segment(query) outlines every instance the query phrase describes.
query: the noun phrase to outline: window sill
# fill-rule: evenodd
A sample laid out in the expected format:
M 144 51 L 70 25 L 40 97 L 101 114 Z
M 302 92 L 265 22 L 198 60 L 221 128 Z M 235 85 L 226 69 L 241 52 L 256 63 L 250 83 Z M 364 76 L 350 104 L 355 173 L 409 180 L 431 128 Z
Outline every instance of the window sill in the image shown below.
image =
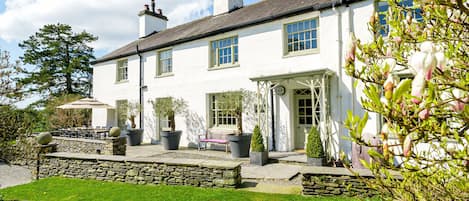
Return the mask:
M 310 50 L 296 51 L 298 52 L 292 52 L 284 54 L 283 58 L 289 58 L 291 57 L 302 56 L 314 54 L 318 54 L 320 52 L 318 48 Z
M 163 74 L 155 76 L 155 78 L 159 78 L 170 77 L 174 76 L 174 73 L 163 73 Z
M 128 80 L 119 80 L 121 81 L 116 81 L 115 84 L 122 84 L 127 83 L 130 81 Z
M 237 130 L 235 127 L 223 126 L 213 126 L 209 128 L 212 131 L 216 131 L 225 133 L 226 132 L 227 134 L 230 133 L 234 134 Z
M 212 71 L 225 69 L 234 68 L 240 67 L 240 64 L 232 64 L 228 65 L 216 66 L 208 68 L 208 71 Z

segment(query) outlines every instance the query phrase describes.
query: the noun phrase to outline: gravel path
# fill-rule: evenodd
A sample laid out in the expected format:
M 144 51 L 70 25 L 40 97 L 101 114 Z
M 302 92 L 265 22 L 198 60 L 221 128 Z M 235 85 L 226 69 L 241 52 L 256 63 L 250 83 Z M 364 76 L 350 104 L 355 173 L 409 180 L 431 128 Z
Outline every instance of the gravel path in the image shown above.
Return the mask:
M 6 164 L 2 162 L 0 162 L 0 189 L 12 186 L 24 184 L 28 183 L 32 181 L 32 176 L 30 170 L 20 166 L 12 165 L 11 166 Z

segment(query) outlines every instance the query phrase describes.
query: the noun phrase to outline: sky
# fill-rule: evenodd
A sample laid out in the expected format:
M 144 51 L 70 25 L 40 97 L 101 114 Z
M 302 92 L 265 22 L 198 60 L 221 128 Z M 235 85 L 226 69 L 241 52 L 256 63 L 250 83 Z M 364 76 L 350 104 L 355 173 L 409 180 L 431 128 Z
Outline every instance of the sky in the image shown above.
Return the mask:
M 17 59 L 24 53 L 18 46 L 20 42 L 25 40 L 36 32 L 42 27 L 47 24 L 54 24 L 59 23 L 71 25 L 74 32 L 86 31 L 98 37 L 98 40 L 90 45 L 95 49 L 95 57 L 98 58 L 109 52 L 138 38 L 138 12 L 142 10 L 144 4 L 150 4 L 152 0 L 0 0 L 0 49 L 9 51 L 13 59 Z M 156 0 L 156 7 L 163 9 L 163 14 L 169 18 L 168 27 L 172 27 L 204 17 L 212 14 L 213 0 Z M 244 6 L 255 3 L 261 0 L 244 0 Z M 30 101 L 20 103 L 19 107 L 25 107 Z

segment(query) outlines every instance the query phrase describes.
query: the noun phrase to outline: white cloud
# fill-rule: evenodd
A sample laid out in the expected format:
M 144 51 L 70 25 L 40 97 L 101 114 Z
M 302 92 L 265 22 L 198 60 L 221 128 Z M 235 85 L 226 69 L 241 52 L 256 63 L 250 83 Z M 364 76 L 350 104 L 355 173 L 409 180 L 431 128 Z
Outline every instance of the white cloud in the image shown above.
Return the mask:
M 99 37 L 99 40 L 92 45 L 98 50 L 103 50 L 110 51 L 138 38 L 138 12 L 143 9 L 143 4 L 150 4 L 150 0 L 122 0 L 118 1 L 114 0 L 5 0 L 5 11 L 0 14 L 0 39 L 8 41 L 23 41 L 29 36 L 33 34 L 46 24 L 54 24 L 58 22 L 71 25 L 76 32 L 85 30 Z M 211 7 L 213 0 L 156 0 L 157 7 L 163 9 L 163 13 L 169 18 L 168 26 L 172 27 L 210 14 L 209 8 Z

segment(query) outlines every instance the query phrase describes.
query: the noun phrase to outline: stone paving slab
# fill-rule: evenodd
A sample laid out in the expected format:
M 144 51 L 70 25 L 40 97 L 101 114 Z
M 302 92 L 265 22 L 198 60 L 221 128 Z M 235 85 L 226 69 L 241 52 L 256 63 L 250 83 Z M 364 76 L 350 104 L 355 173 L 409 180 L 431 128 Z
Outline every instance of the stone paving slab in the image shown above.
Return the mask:
M 32 181 L 32 176 L 30 170 L 20 166 L 12 165 L 11 166 L 6 164 L 2 162 L 0 162 L 0 189 L 3 188 L 19 185 L 28 183 Z
M 269 180 L 282 180 L 287 181 L 295 177 L 299 172 L 302 167 L 303 166 L 295 165 L 277 163 L 272 164 L 268 164 L 263 166 L 258 166 L 247 164 L 242 166 L 241 171 L 241 175 L 243 179 Z

